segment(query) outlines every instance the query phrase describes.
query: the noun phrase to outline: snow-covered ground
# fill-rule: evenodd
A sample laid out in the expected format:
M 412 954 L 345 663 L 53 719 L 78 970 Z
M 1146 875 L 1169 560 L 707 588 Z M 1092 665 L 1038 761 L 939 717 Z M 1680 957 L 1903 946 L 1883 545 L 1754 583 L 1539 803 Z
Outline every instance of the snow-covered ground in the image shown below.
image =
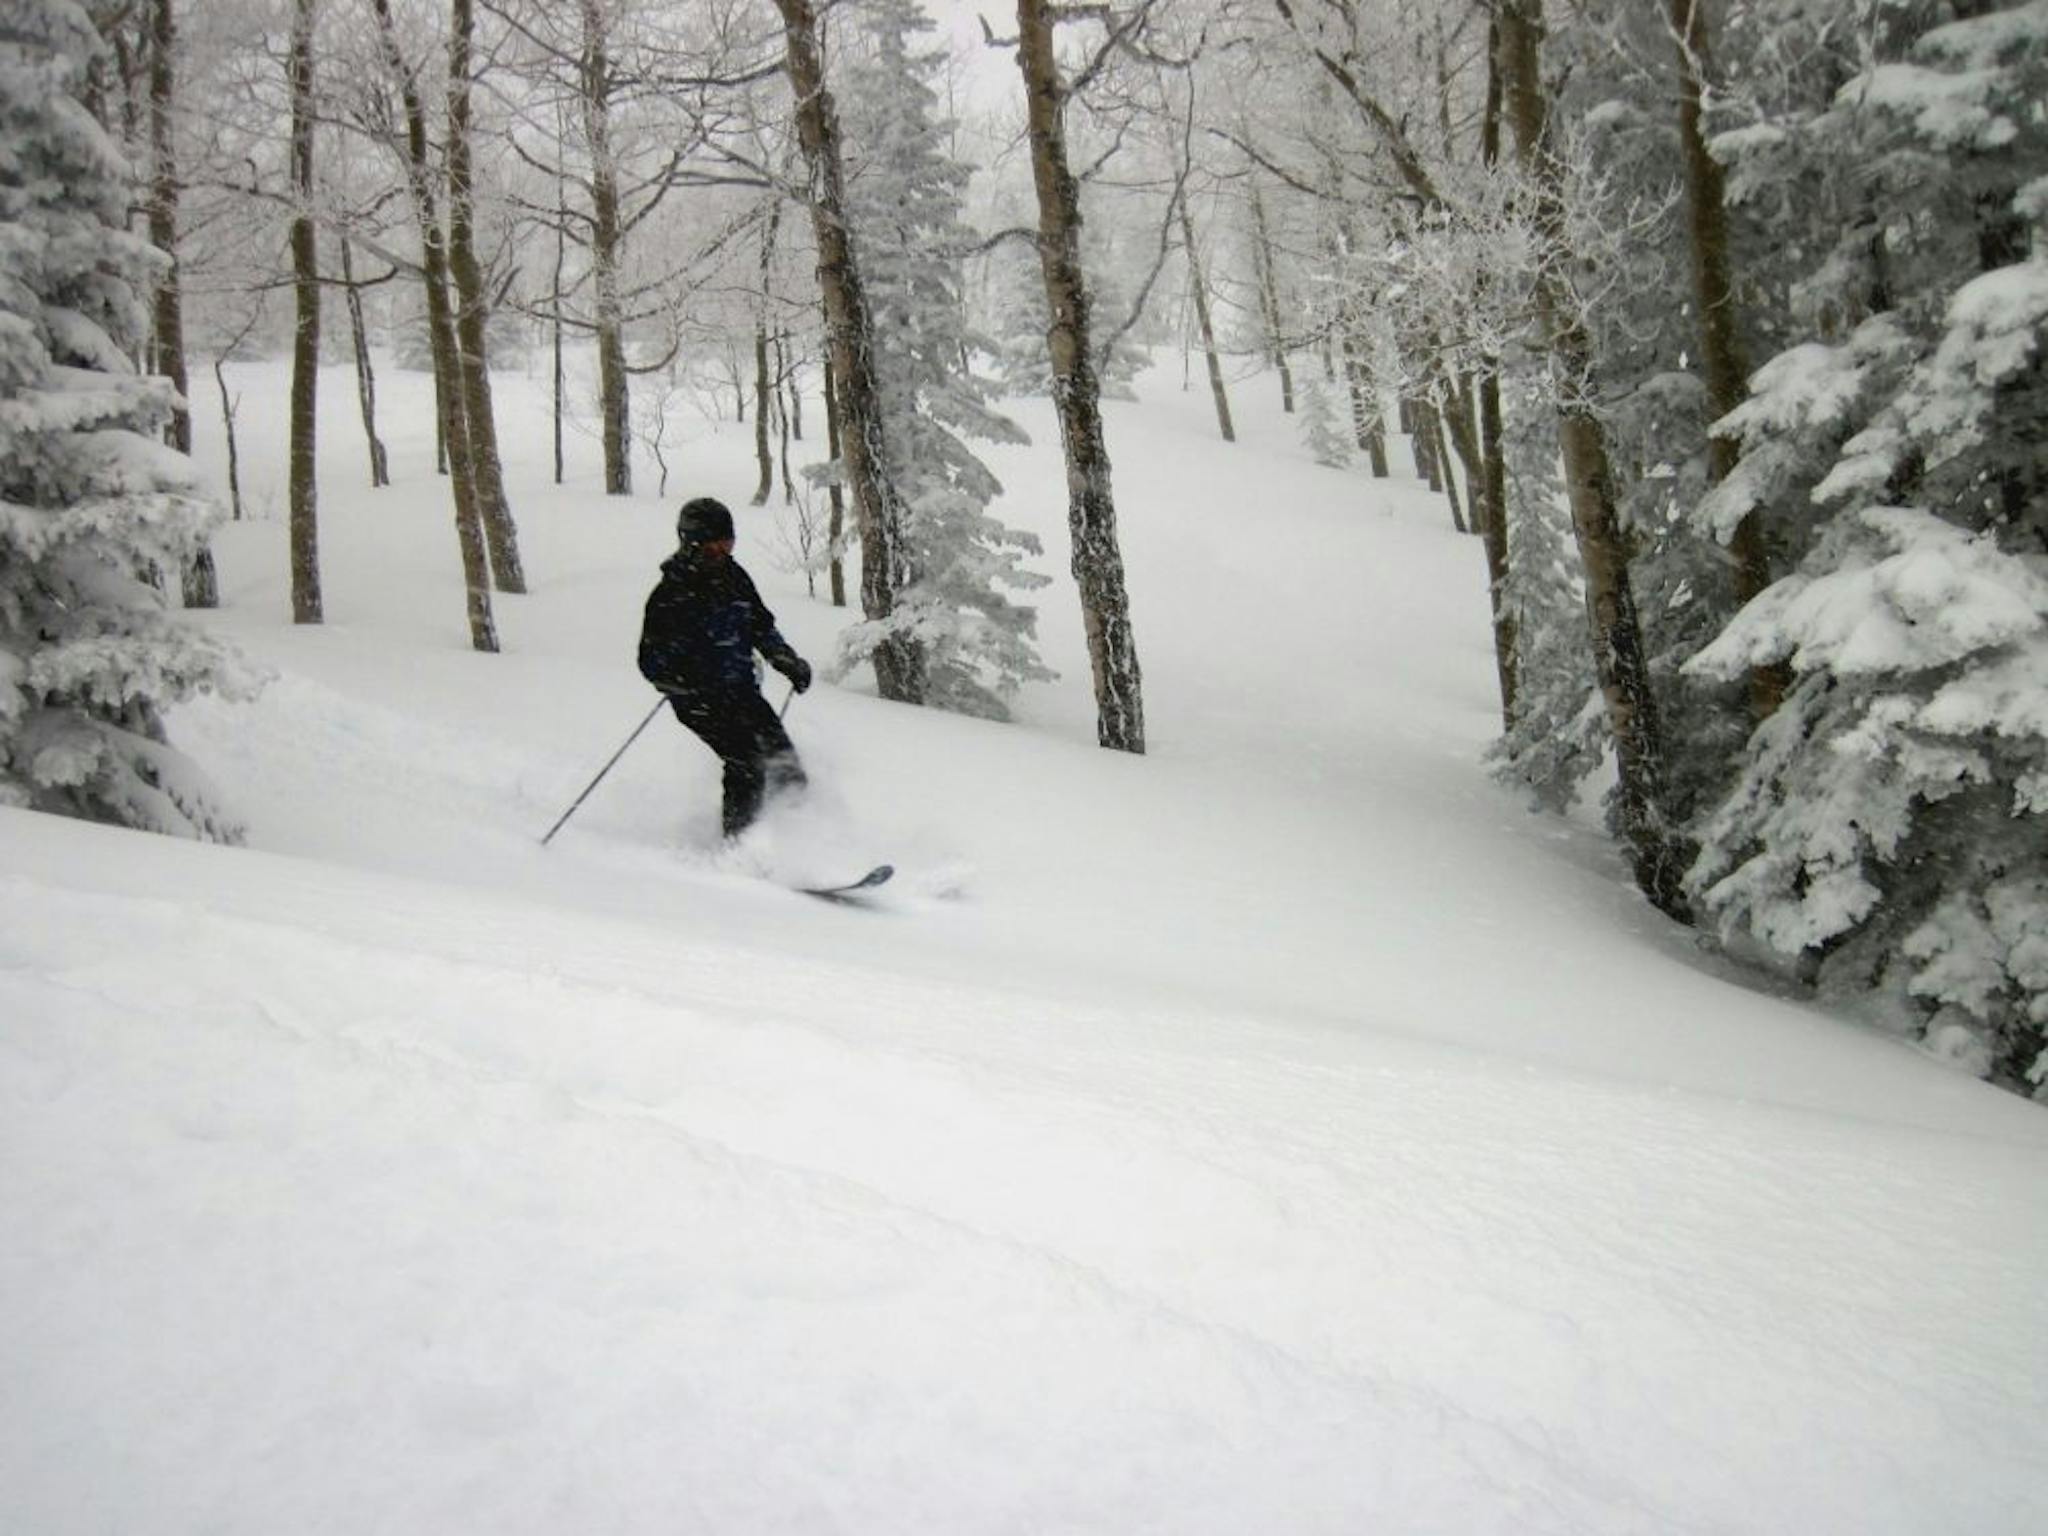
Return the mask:
M 1174 358 L 1110 424 L 1152 744 L 1144 759 L 1098 751 L 1071 583 L 1045 595 L 1041 639 L 1062 676 L 1004 727 L 880 703 L 863 679 L 812 690 L 788 717 L 819 790 L 735 857 L 717 854 L 715 764 L 661 719 L 546 851 L 537 838 L 650 706 L 631 659 L 641 606 L 683 495 L 717 493 L 740 511 L 741 552 L 800 650 L 823 660 L 843 618 L 775 563 L 771 513 L 748 509 L 751 434 L 685 409 L 668 498 L 602 498 L 587 437 L 564 489 L 548 484 L 543 386 L 509 374 L 499 397 L 532 595 L 496 601 L 504 655 L 469 652 L 446 491 L 432 476 L 424 379 L 383 378 L 398 487 L 369 493 L 348 374 L 323 379 L 323 627 L 288 624 L 278 367 L 239 369 L 248 520 L 222 535 L 223 629 L 278 676 L 254 705 L 193 704 L 172 725 L 248 818 L 248 847 L 224 850 L 0 811 L 0 1528 L 27 1533 L 1558 1532 L 2038 1533 L 2048 1526 L 2048 1116 L 1881 1037 L 1760 991 L 1647 910 L 1598 834 L 1528 815 L 1478 764 L 1495 717 L 1480 553 L 1420 485 L 1313 467 L 1260 379 L 1237 389 L 1243 443 L 1222 445 Z M 1046 571 L 1066 568 L 1057 436 L 1042 404 L 1024 403 L 1037 446 L 990 455 L 1011 489 L 1000 514 L 1047 537 Z M 829 907 L 758 877 L 850 874 L 883 857 L 903 872 L 875 910 Z M 202 411 L 202 459 L 219 473 L 218 424 Z

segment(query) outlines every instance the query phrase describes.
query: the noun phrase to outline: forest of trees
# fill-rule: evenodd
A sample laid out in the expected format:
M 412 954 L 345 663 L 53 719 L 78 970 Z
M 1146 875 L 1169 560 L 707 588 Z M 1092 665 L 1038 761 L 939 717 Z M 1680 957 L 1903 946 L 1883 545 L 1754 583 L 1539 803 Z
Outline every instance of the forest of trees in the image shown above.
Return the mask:
M 762 500 L 829 504 L 803 548 L 839 603 L 858 569 L 840 667 L 870 666 L 884 697 L 992 716 L 1039 678 L 1030 537 L 1004 526 L 977 442 L 1019 440 L 1002 389 L 1049 394 L 1066 460 L 1072 554 L 1103 747 L 1143 752 L 1142 617 L 1128 603 L 1104 413 L 1149 350 L 1195 356 L 1226 442 L 1235 390 L 1273 390 L 1319 462 L 1356 467 L 1359 501 L 1408 454 L 1485 570 L 1500 708 L 1497 772 L 1555 810 L 1597 794 L 1646 900 L 1739 956 L 1863 1007 L 2007 1087 L 2041 1087 L 2048 1009 L 2048 0 L 987 0 L 970 61 L 912 0 L 17 0 L 0 40 L 0 498 L 0 798 L 171 830 L 225 830 L 155 724 L 163 705 L 233 669 L 169 613 L 215 601 L 201 510 L 176 464 L 203 409 L 236 441 L 227 363 L 275 356 L 291 373 L 289 543 L 295 619 L 321 621 L 317 390 L 347 379 L 360 408 L 364 486 L 387 484 L 375 369 L 429 369 L 472 644 L 497 649 L 492 600 L 528 582 L 498 450 L 489 365 L 544 357 L 554 385 L 557 478 L 565 431 L 598 441 L 609 494 L 669 482 L 662 414 L 680 389 L 715 399 L 754 427 Z

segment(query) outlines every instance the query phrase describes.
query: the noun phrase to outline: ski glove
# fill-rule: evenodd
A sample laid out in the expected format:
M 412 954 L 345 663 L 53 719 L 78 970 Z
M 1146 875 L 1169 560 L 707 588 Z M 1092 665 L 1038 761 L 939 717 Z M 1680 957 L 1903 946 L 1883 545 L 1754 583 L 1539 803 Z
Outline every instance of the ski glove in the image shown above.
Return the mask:
M 809 663 L 793 653 L 786 658 L 777 661 L 777 668 L 790 683 L 795 691 L 800 694 L 808 690 L 812 682 L 813 672 Z

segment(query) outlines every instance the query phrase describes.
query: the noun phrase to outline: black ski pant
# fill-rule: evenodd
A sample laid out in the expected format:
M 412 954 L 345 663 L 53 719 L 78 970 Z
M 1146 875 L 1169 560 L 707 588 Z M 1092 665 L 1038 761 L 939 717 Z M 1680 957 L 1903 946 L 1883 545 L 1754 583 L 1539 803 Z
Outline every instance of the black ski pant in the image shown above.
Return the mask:
M 757 689 L 746 687 L 670 695 L 675 716 L 721 759 L 723 766 L 723 827 L 726 838 L 736 837 L 756 819 L 768 791 L 780 793 L 802 787 L 807 781 L 793 744 L 773 709 Z

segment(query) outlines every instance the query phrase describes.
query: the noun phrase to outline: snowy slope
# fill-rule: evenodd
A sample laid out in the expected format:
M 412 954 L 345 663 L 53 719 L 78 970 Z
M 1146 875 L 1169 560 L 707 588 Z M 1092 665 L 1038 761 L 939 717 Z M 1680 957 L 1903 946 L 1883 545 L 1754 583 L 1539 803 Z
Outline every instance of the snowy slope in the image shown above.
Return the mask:
M 571 486 L 548 486 L 540 389 L 508 376 L 502 399 L 532 596 L 498 599 L 504 656 L 466 650 L 452 529 L 419 432 L 393 435 L 399 487 L 364 492 L 344 373 L 324 380 L 326 626 L 292 630 L 283 585 L 278 374 L 244 373 L 248 490 L 272 515 L 227 530 L 221 626 L 279 675 L 254 706 L 193 705 L 173 725 L 250 818 L 250 848 L 224 851 L 0 812 L 0 1502 L 22 1531 L 2030 1532 L 2048 1528 L 2047 1116 L 1874 1035 L 1749 988 L 1644 908 L 1600 838 L 1526 815 L 1476 764 L 1493 716 L 1480 554 L 1412 480 L 1383 485 L 1307 465 L 1260 383 L 1239 390 L 1247 442 L 1222 446 L 1173 368 L 1111 421 L 1153 749 L 1142 761 L 1095 750 L 1077 612 L 1058 586 L 1044 604 L 1045 651 L 1065 675 L 1006 728 L 882 704 L 857 680 L 797 700 L 789 719 L 821 792 L 737 859 L 715 853 L 715 771 L 702 749 L 660 720 L 547 852 L 535 840 L 648 707 L 630 658 L 639 609 L 682 494 L 745 496 L 749 435 L 682 418 L 687 468 L 664 502 L 600 498 L 586 441 Z M 1064 568 L 1055 431 L 1027 404 L 1035 448 L 999 453 L 1006 521 L 1039 528 Z M 840 618 L 774 565 L 766 513 L 740 508 L 742 552 L 799 648 L 822 659 Z M 834 872 L 897 860 L 902 889 L 878 912 L 809 903 L 748 872 Z M 391 423 L 424 423 L 422 379 L 387 378 Z

